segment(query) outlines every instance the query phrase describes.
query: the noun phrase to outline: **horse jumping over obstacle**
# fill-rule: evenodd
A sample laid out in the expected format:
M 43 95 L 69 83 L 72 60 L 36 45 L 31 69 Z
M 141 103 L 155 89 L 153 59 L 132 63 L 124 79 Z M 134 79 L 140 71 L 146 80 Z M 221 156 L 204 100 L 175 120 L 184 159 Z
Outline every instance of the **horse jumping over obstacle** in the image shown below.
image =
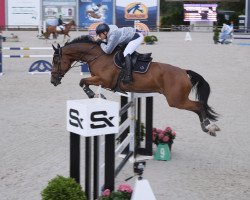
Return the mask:
M 64 25 L 65 29 L 63 31 L 61 30 L 59 31 L 55 28 L 58 26 L 48 26 L 45 33 L 42 34 L 44 35 L 47 40 L 52 33 L 54 36 L 58 36 L 56 35 L 60 34 L 64 35 L 64 39 L 65 41 L 67 35 L 69 39 L 70 37 L 69 32 L 72 27 L 77 25 L 75 23 L 75 22 L 76 21 L 72 20 L 70 22 Z
M 81 36 L 66 44 L 61 48 L 59 44 L 56 49 L 52 44 L 54 51 L 51 74 L 51 83 L 55 86 L 59 85 L 64 76 L 72 67 L 73 62 L 78 61 L 86 62 L 89 66 L 91 74 L 91 77 L 81 79 L 80 85 L 89 97 L 93 97 L 94 93 L 89 87 L 91 85 L 99 86 L 100 85 L 104 88 L 116 91 L 117 87 L 121 90 L 128 92 L 147 93 L 156 92 L 164 95 L 170 107 L 173 107 L 187 110 L 195 112 L 199 117 L 202 130 L 212 136 L 216 136 L 216 131 L 220 130 L 218 126 L 214 124 L 210 124 L 210 120 L 215 121 L 217 120 L 218 115 L 208 104 L 208 100 L 210 92 L 210 87 L 207 81 L 200 75 L 194 71 L 182 69 L 171 65 L 157 62 L 151 62 L 148 70 L 145 74 L 133 73 L 133 82 L 129 84 L 123 84 L 119 79 L 121 70 L 117 68 L 113 61 L 113 58 L 116 52 L 114 52 L 110 55 L 104 53 L 98 44 L 89 36 Z M 188 98 L 192 88 L 196 88 L 196 96 L 199 101 L 193 101 Z

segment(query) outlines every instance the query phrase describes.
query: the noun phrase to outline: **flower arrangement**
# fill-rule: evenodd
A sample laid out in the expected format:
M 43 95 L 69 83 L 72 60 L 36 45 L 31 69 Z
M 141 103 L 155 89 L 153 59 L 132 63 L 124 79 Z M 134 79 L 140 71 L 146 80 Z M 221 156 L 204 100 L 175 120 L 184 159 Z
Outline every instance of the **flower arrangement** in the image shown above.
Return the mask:
M 119 199 L 124 200 L 130 200 L 132 195 L 132 191 L 133 191 L 131 187 L 129 185 L 125 184 L 121 184 L 120 186 L 119 184 L 117 191 L 112 191 L 112 192 L 108 189 L 104 190 L 103 194 L 102 195 L 99 199 L 100 200 L 115 200 Z
M 153 140 L 154 144 L 158 145 L 158 144 L 162 143 L 160 144 L 168 143 L 172 144 L 174 139 L 175 139 L 176 135 L 176 131 L 175 133 L 170 127 L 167 127 L 163 130 L 155 128 L 153 128 Z

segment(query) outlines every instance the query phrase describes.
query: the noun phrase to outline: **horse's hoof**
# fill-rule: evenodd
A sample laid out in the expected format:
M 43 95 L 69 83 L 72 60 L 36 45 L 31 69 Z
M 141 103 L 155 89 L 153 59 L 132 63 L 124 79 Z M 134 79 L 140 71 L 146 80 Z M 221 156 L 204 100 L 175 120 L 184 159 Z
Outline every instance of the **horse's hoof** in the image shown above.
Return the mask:
M 87 86 L 83 87 L 83 89 L 84 93 L 85 92 L 89 99 L 90 98 L 94 98 L 95 97 L 95 93 Z
M 216 132 L 212 132 L 208 131 L 207 133 L 211 136 L 217 137 L 215 136 L 217 135 Z
M 108 99 L 102 94 L 101 93 L 101 98 L 106 99 Z
M 87 91 L 89 92 L 85 92 L 89 99 L 90 98 L 91 99 L 95 97 L 95 93 L 91 91 Z
M 211 125 L 214 126 L 215 131 L 220 131 L 221 129 L 215 124 Z
M 84 81 L 82 79 L 79 83 L 79 86 L 82 87 L 84 86 Z
M 208 124 L 210 125 L 206 126 L 207 131 L 208 129 L 207 133 L 212 136 L 216 136 L 216 131 L 220 131 L 220 129 L 217 125 L 213 124 Z

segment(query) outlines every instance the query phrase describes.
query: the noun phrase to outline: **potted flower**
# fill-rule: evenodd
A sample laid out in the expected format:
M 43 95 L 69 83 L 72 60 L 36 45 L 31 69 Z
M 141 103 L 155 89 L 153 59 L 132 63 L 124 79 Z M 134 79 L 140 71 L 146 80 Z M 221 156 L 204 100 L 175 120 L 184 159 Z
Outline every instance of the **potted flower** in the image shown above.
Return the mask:
M 171 147 L 176 136 L 176 133 L 169 127 L 167 127 L 163 130 L 155 128 L 153 128 L 153 140 L 154 144 L 158 145 L 161 144 L 168 144 L 170 151 L 171 149 Z
M 132 195 L 132 191 L 133 191 L 131 187 L 129 185 L 125 184 L 121 184 L 120 186 L 119 184 L 117 191 L 112 191 L 112 192 L 108 189 L 104 190 L 103 194 L 102 195 L 99 199 L 100 200 L 119 200 L 117 199 L 126 200 L 130 200 Z

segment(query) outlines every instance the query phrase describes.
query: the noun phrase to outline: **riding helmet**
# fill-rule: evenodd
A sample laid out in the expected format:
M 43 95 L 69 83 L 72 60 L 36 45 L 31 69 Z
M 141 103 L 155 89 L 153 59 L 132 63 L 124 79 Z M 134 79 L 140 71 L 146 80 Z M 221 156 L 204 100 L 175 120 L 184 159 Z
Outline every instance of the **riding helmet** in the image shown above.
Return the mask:
M 110 29 L 108 25 L 104 23 L 100 24 L 96 27 L 96 34 L 98 35 L 105 32 L 109 32 Z

